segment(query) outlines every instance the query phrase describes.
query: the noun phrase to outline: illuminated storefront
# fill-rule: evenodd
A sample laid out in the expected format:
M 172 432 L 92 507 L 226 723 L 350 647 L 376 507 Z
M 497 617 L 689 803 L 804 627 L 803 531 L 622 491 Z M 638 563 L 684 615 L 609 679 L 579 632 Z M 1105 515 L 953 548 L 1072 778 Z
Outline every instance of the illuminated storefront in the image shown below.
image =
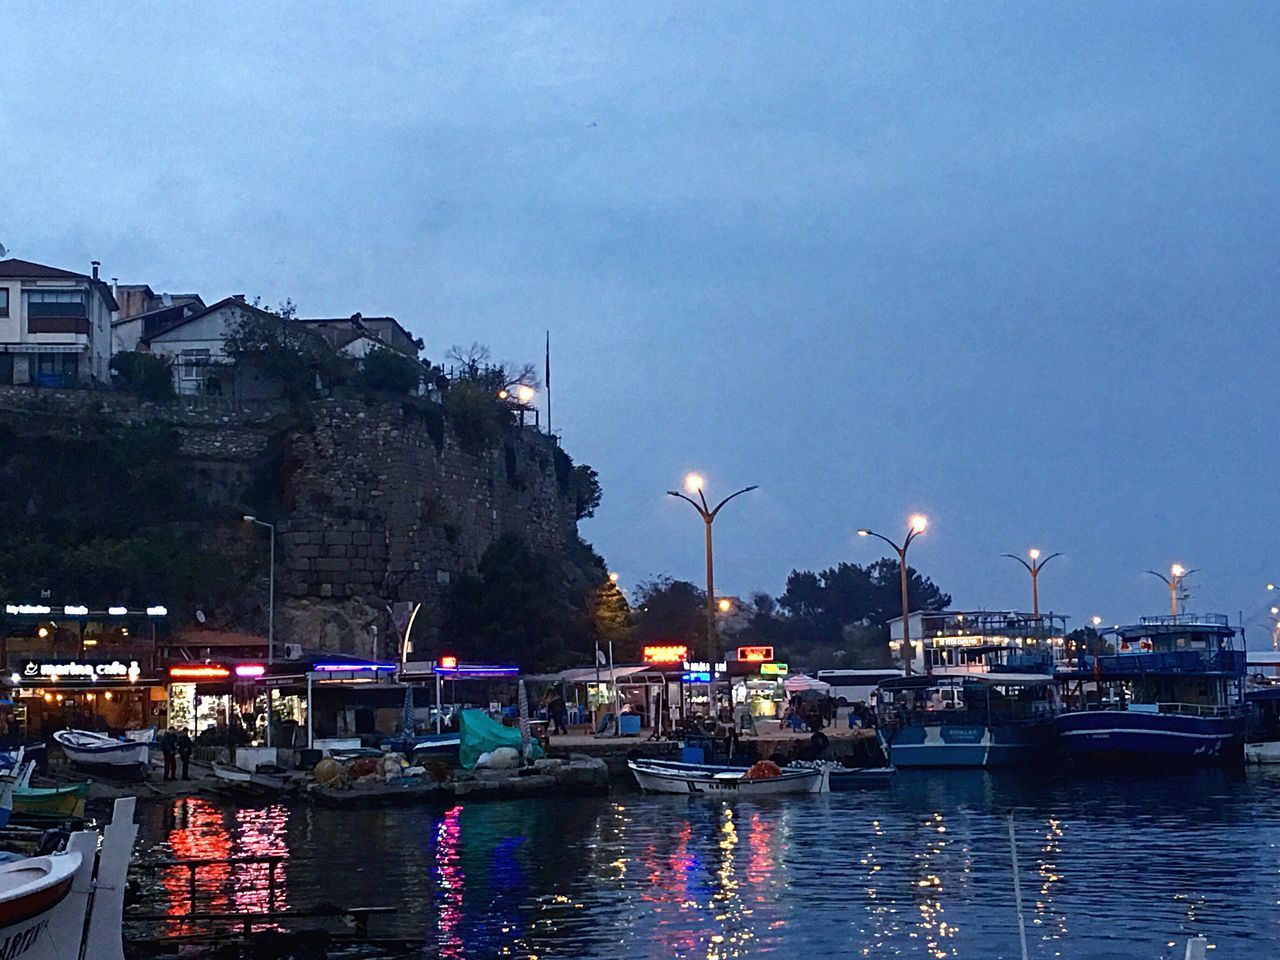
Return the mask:
M 115 733 L 152 727 L 165 722 L 167 696 L 163 680 L 134 659 L 94 660 L 29 660 L 22 661 L 8 678 L 13 702 L 21 709 L 20 716 L 25 736 L 41 736 L 67 727 Z

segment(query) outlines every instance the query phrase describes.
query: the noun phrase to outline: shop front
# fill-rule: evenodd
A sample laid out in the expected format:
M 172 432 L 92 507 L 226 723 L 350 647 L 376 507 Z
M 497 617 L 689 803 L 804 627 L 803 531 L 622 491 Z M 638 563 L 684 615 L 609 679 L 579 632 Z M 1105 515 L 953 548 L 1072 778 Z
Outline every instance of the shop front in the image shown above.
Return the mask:
M 266 694 L 256 685 L 267 669 L 264 663 L 206 662 L 173 664 L 167 670 L 169 685 L 169 726 L 189 732 L 199 743 L 215 746 L 239 745 L 248 741 L 258 725 L 255 717 L 266 714 Z
M 167 695 L 163 679 L 143 667 L 137 659 L 93 660 L 28 660 L 18 663 L 8 679 L 12 702 L 10 737 L 43 738 L 60 729 L 75 728 L 120 735 L 129 730 L 140 730 L 162 725 L 166 719 Z

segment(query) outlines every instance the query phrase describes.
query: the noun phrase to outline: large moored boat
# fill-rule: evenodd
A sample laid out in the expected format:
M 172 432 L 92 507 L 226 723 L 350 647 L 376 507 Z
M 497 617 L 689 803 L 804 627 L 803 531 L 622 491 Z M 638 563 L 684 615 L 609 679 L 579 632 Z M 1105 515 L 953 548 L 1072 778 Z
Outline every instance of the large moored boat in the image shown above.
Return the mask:
M 1226 763 L 1242 762 L 1246 712 L 1244 701 L 1245 653 L 1233 647 L 1234 632 L 1226 616 L 1180 614 L 1145 618 L 1137 625 L 1119 627 L 1103 636 L 1114 651 L 1097 655 L 1079 654 L 1073 668 L 1057 671 L 1066 705 L 1054 722 L 1064 748 L 1070 757 L 1079 763 L 1168 764 Z

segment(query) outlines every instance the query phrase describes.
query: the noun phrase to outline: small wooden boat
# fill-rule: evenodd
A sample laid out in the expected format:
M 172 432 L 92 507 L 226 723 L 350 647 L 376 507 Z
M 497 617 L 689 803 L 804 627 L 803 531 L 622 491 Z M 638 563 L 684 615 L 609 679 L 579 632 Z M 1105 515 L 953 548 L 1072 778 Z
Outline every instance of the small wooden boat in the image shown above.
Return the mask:
M 645 792 L 679 794 L 710 794 L 724 797 L 743 796 L 763 796 L 828 792 L 830 788 L 828 768 L 782 768 L 775 775 L 767 777 L 751 777 L 749 768 L 691 764 L 663 760 L 633 759 L 627 762 L 640 788 Z
M 135 798 L 117 799 L 112 822 L 104 829 L 100 848 L 98 831 L 80 831 L 71 836 L 63 853 L 25 858 L 0 866 L 0 948 L 5 956 L 25 960 L 64 960 L 69 957 L 98 960 L 122 956 L 122 916 L 126 874 L 137 827 L 133 822 Z
M 126 740 L 119 740 L 100 734 L 82 730 L 68 729 L 56 732 L 52 735 L 73 765 L 91 769 L 100 769 L 116 776 L 141 776 L 149 762 L 149 744 Z
M 14 789 L 13 796 L 13 813 L 17 816 L 83 819 L 86 801 L 92 782 L 87 780 L 50 787 L 39 787 L 21 786 Z
M 232 788 L 257 793 L 284 793 L 291 789 L 292 785 L 288 777 L 282 774 L 246 771 L 238 767 L 215 761 L 212 765 L 215 777 L 225 785 Z

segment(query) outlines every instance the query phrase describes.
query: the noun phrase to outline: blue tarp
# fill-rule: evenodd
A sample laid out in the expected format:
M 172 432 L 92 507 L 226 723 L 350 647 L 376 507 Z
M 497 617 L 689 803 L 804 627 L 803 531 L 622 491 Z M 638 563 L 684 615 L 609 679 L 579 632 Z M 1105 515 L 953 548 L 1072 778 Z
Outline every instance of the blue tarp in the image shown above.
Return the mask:
M 491 718 L 482 710 L 463 710 L 460 714 L 459 726 L 461 739 L 459 758 L 461 766 L 466 769 L 473 769 L 480 755 L 500 747 L 512 747 L 519 753 L 522 747 L 521 735 L 518 727 L 506 727 L 502 723 Z M 531 741 L 531 759 L 538 759 L 545 755 L 536 741 Z

